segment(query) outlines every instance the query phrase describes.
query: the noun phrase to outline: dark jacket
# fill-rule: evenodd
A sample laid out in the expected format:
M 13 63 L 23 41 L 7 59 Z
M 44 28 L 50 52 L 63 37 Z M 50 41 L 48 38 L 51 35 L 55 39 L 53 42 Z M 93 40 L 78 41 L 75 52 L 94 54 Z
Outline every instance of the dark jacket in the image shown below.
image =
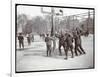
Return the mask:
M 81 35 L 76 33 L 74 36 L 75 43 L 76 45 L 80 45 L 81 43 Z
M 22 36 L 18 36 L 18 39 L 21 43 L 24 39 L 24 37 Z
M 46 44 L 48 45 L 52 45 L 52 38 L 47 36 L 45 39 Z
M 70 46 L 73 44 L 73 37 L 72 36 L 68 34 L 66 37 L 65 41 L 69 47 Z

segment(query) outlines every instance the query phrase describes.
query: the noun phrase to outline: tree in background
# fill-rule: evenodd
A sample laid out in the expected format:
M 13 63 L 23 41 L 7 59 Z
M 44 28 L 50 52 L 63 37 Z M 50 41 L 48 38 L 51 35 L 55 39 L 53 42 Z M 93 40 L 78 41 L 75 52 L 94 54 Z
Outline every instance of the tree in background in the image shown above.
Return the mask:
M 26 23 L 27 25 L 27 19 L 28 21 L 27 15 L 23 14 L 21 14 L 17 16 L 17 32 L 24 32 L 25 28 Z

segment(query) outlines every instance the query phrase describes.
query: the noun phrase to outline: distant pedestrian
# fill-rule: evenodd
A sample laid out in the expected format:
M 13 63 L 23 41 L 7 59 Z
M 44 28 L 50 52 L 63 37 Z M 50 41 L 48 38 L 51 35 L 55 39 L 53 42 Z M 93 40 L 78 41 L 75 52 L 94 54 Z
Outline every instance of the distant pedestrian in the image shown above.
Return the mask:
M 31 38 L 32 42 L 34 42 L 34 35 L 32 33 Z
M 19 43 L 19 48 L 23 47 L 24 49 L 24 36 L 23 38 L 22 33 L 19 33 L 18 37 Z
M 52 39 L 49 35 L 48 33 L 46 38 L 45 36 L 45 40 L 47 49 L 47 56 L 51 56 L 51 51 Z
M 27 34 L 26 38 L 27 37 L 28 46 L 29 45 L 31 45 L 31 38 L 30 34 Z

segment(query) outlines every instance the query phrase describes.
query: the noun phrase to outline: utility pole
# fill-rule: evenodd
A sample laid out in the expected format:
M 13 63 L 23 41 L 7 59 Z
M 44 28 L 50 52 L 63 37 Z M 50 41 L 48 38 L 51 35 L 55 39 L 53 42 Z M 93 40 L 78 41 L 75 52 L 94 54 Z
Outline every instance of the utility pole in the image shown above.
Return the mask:
M 54 20 L 54 16 L 55 12 L 54 14 L 54 8 L 51 8 L 51 21 L 52 25 L 51 30 L 51 36 L 54 36 L 55 34 L 55 29 Z
M 87 27 L 88 32 L 89 31 L 89 27 L 90 21 L 90 11 L 88 11 L 88 16 Z
M 89 31 L 90 19 L 90 11 L 88 11 L 88 15 L 87 22 L 87 30 L 86 35 L 88 36 L 89 35 Z
M 52 23 L 51 32 L 51 36 L 54 37 L 53 44 L 53 52 L 55 50 L 56 46 L 55 33 L 55 29 L 54 20 L 54 16 L 59 15 L 63 15 L 63 11 L 61 9 L 58 11 L 62 12 L 62 14 L 56 13 L 55 12 L 54 7 L 51 7 L 51 12 L 44 11 L 43 8 L 41 8 L 41 12 L 45 14 L 49 14 L 51 17 L 51 25 Z

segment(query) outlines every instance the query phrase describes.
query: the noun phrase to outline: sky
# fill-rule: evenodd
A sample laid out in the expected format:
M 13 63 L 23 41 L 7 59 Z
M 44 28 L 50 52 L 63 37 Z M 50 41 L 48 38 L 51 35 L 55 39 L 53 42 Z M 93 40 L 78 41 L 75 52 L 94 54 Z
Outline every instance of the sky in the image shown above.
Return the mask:
M 29 16 L 30 18 L 36 16 L 42 16 L 46 14 L 41 13 L 41 7 L 39 6 L 26 6 L 18 5 L 17 8 L 17 14 L 25 14 Z M 59 9 L 62 9 L 63 11 L 63 15 L 66 16 L 72 15 L 76 14 L 85 13 L 89 11 L 88 9 L 77 9 L 63 8 L 54 8 L 55 10 L 55 12 L 59 12 Z M 52 7 L 43 7 L 43 10 L 46 11 L 50 12 L 51 8 Z M 91 9 L 90 11 L 92 11 Z

